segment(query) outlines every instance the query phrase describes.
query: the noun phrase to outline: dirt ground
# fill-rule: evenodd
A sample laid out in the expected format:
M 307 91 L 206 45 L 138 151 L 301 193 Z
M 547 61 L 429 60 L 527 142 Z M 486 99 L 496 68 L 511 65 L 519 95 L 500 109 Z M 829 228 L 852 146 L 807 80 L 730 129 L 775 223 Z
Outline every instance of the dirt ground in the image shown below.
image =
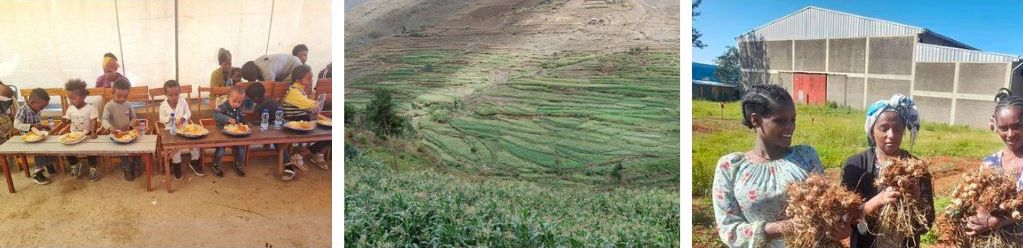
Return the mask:
M 186 166 L 184 179 L 174 182 L 175 193 L 167 193 L 162 183 L 167 177 L 154 172 L 152 192 L 146 192 L 144 176 L 131 182 L 124 180 L 122 171 L 115 166 L 109 166 L 102 179 L 96 182 L 89 182 L 85 172 L 80 179 L 73 179 L 67 174 L 58 173 L 49 185 L 36 185 L 20 171 L 11 168 L 17 193 L 0 192 L 0 243 L 4 247 L 328 247 L 331 243 L 331 173 L 312 166 L 308 171 L 300 171 L 295 180 L 285 183 L 273 174 L 275 159 L 267 158 L 250 161 L 245 178 L 238 178 L 232 169 L 225 168 L 223 178 L 214 177 L 208 167 L 204 177 L 196 177 Z

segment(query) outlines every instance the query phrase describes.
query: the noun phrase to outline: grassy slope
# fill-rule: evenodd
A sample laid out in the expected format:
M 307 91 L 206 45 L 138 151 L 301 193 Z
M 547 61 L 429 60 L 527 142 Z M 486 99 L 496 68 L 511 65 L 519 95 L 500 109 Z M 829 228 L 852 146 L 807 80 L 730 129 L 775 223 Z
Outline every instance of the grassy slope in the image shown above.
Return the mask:
M 499 177 L 475 177 L 465 178 L 424 168 L 400 168 L 375 161 L 388 161 L 392 152 L 379 150 L 364 158 L 346 162 L 345 181 L 346 228 L 345 235 L 346 242 L 357 247 L 370 246 L 427 246 L 542 247 L 564 246 L 593 247 L 675 247 L 679 246 L 678 203 L 679 196 L 677 191 L 617 189 L 606 191 L 595 191 L 584 188 L 555 188 L 514 180 L 506 180 Z M 414 156 L 400 155 L 406 165 L 419 163 Z
M 347 87 L 365 91 L 349 95 L 346 101 L 360 107 L 368 101 L 371 89 L 384 88 L 394 90 L 405 114 L 413 116 L 422 145 L 448 166 L 473 173 L 509 176 L 536 182 L 555 182 L 567 185 L 593 185 L 604 184 L 608 187 L 627 185 L 652 186 L 677 190 L 679 158 L 678 69 L 677 53 L 652 51 L 635 54 L 622 53 L 595 55 L 591 54 L 565 54 L 547 57 L 517 54 L 460 52 L 440 50 L 378 54 L 376 59 L 388 65 L 384 69 L 353 80 Z M 503 73 L 507 73 L 507 80 L 495 79 Z
M 366 159 L 351 164 L 346 171 L 346 241 L 358 244 L 380 246 L 412 243 L 420 245 L 445 244 L 496 246 L 620 246 L 639 247 L 678 246 L 678 179 L 679 157 L 678 54 L 673 52 L 645 52 L 638 54 L 565 54 L 549 57 L 519 54 L 479 53 L 442 50 L 420 50 L 376 54 L 382 68 L 348 82 L 346 102 L 361 108 L 371 97 L 369 89 L 386 88 L 394 91 L 402 113 L 413 117 L 417 134 L 396 143 L 407 142 L 405 148 L 392 148 L 358 130 L 345 139 L 370 152 Z

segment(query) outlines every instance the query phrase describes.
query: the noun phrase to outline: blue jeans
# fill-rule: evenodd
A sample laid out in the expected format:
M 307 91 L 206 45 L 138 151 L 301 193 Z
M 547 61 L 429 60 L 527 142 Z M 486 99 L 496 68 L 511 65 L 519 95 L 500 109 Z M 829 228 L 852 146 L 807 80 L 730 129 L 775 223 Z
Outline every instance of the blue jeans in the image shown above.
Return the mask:
M 244 150 L 242 146 L 233 146 L 232 149 L 234 153 L 236 163 L 236 166 L 243 166 L 245 162 L 246 154 L 245 148 Z M 214 153 L 214 158 L 213 163 L 216 165 L 220 165 L 224 155 L 225 149 L 224 147 L 217 147 Z
M 121 167 L 124 169 L 130 168 L 130 166 L 139 164 L 139 157 L 135 156 L 125 156 L 127 157 L 122 157 L 121 162 Z
M 54 157 L 48 156 L 36 156 L 34 157 L 35 167 L 37 169 L 43 169 L 45 165 L 50 164 L 51 166 L 54 162 Z

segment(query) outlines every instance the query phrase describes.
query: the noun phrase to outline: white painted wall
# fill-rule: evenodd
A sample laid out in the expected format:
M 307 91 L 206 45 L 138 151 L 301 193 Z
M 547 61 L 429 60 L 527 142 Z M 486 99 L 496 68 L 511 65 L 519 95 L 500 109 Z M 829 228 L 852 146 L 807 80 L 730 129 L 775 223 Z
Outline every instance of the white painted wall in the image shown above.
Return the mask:
M 147 85 L 151 87 L 158 87 L 175 76 L 174 23 L 175 0 L 117 0 L 115 13 L 115 0 L 52 0 L 48 1 L 0 0 L 0 81 L 23 88 L 61 88 L 69 78 L 81 78 L 92 87 L 101 72 L 102 55 L 108 51 L 117 55 L 122 65 L 122 71 L 132 82 L 133 86 Z M 310 48 L 308 63 L 316 73 L 331 62 L 331 5 L 329 0 L 178 0 L 178 37 L 179 75 L 181 84 L 208 85 L 211 72 L 217 68 L 216 52 L 221 46 L 233 52 L 233 66 L 240 67 L 244 62 L 268 53 L 290 53 L 295 44 L 304 43 Z M 117 14 L 120 19 L 120 38 L 118 32 Z M 271 24 L 271 9 L 274 17 Z

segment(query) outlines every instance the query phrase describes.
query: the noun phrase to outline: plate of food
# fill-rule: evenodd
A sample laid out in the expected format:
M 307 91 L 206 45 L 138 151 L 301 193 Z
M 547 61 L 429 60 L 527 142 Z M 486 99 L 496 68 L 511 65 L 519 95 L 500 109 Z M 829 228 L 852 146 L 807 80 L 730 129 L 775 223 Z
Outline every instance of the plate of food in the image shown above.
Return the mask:
M 195 138 L 204 136 L 208 134 L 208 130 L 197 124 L 186 124 L 176 131 L 182 136 L 190 138 Z
M 70 132 L 60 136 L 59 141 L 63 144 L 67 145 L 71 145 L 79 143 L 83 141 L 87 138 L 87 136 L 85 132 Z
M 23 135 L 22 136 L 22 140 L 26 143 L 32 143 L 39 142 L 43 140 L 48 136 L 48 132 L 46 131 L 42 131 L 31 127 L 30 131 Z
M 226 124 L 223 129 L 223 133 L 233 136 L 245 136 L 251 134 L 252 130 L 251 129 L 248 125 L 244 124 Z
M 314 129 L 316 125 L 314 122 L 306 121 L 289 121 L 285 126 L 289 129 L 297 131 L 309 131 Z
M 126 144 L 135 141 L 139 136 L 137 131 L 133 129 L 133 130 L 122 132 L 116 133 L 112 133 L 109 135 L 110 139 L 118 143 Z
M 318 118 L 316 122 L 318 124 L 325 127 L 332 127 L 332 120 L 329 118 L 321 115 L 317 115 Z

